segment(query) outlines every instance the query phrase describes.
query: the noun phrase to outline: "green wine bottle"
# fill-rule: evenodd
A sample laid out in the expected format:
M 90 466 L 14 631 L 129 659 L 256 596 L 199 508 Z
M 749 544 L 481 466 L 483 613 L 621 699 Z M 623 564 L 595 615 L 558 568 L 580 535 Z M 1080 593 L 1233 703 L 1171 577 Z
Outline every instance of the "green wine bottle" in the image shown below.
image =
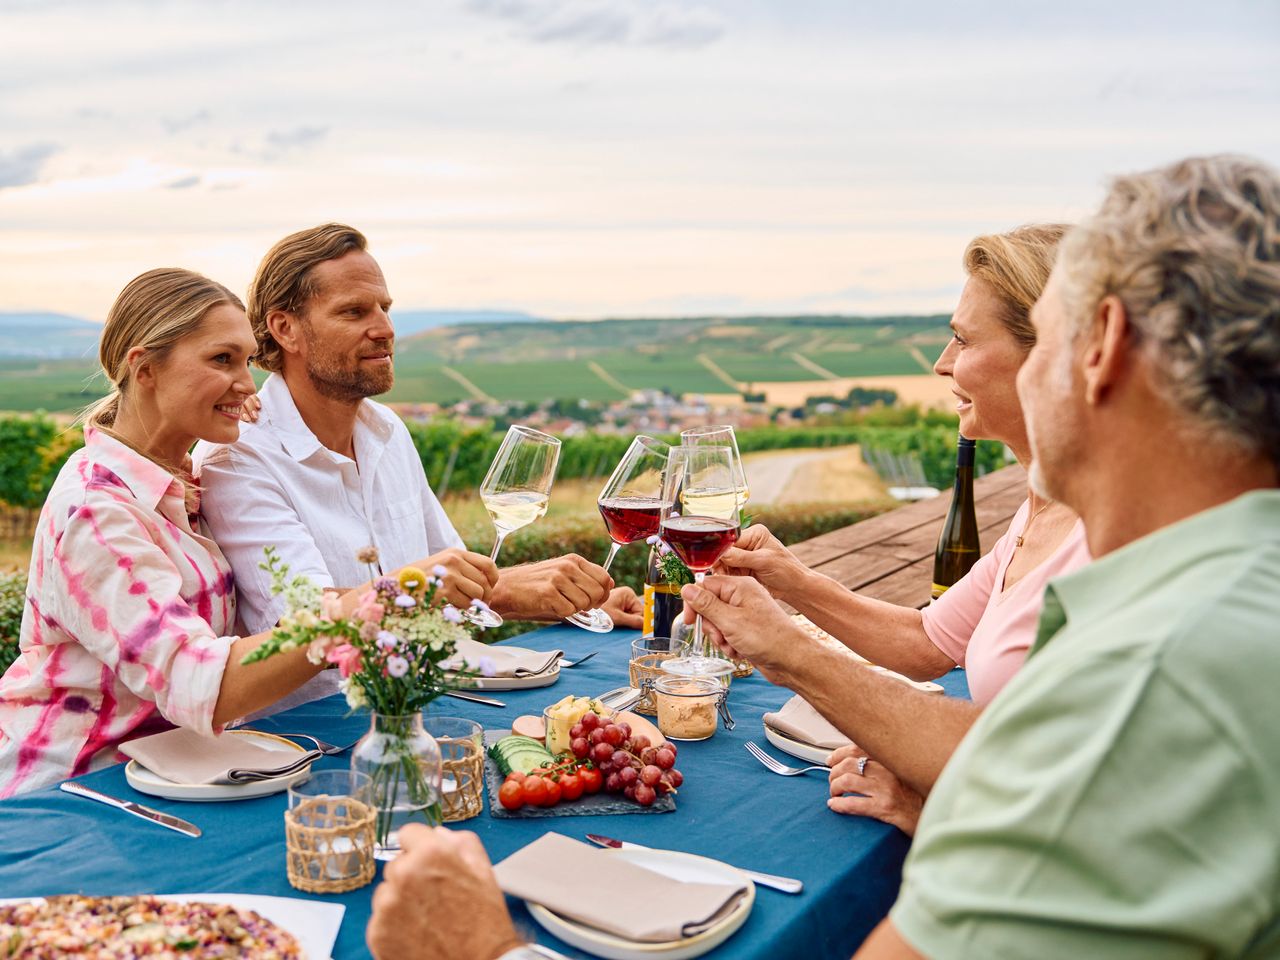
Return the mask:
M 936 549 L 931 596 L 935 599 L 965 576 L 981 555 L 979 536 L 975 512 L 975 502 L 973 485 L 974 473 L 975 442 L 960 435 L 958 439 L 957 464 L 952 500 Z

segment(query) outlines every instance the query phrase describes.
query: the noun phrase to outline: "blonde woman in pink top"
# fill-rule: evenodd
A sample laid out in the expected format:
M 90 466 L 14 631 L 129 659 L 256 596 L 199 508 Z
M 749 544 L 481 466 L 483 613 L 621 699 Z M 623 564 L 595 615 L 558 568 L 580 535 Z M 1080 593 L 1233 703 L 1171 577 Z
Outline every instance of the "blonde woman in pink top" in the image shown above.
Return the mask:
M 238 438 L 241 407 L 255 389 L 246 364 L 257 346 L 240 301 L 222 286 L 189 271 L 163 268 L 139 276 L 124 289 L 107 317 L 99 357 L 114 390 L 88 413 L 84 445 L 62 468 L 41 513 L 33 546 L 18 658 L 0 679 L 0 798 L 35 789 L 113 761 L 121 741 L 178 725 L 214 737 L 230 721 L 267 706 L 314 676 L 320 668 L 308 662 L 303 649 L 245 667 L 240 660 L 267 636 L 234 636 L 235 606 L 231 569 L 198 517 L 198 490 L 190 474 L 189 450 L 198 438 L 226 444 Z M 491 587 L 497 568 L 479 556 L 476 575 Z M 367 585 L 343 594 L 343 610 L 350 611 Z
M 924 611 L 858 596 L 832 579 L 807 568 L 762 526 L 751 526 L 722 560 L 724 573 L 750 576 L 863 657 L 918 680 L 935 679 L 959 665 L 966 668 L 973 705 L 920 697 L 914 711 L 919 721 L 893 734 L 894 746 L 871 759 L 857 746 L 842 748 L 832 756 L 830 808 L 841 813 L 874 816 L 912 833 L 924 798 L 894 773 L 910 767 L 910 782 L 927 788 L 980 710 L 1020 668 L 1033 641 L 1045 583 L 1089 562 L 1082 524 L 1068 508 L 1030 493 L 1005 534 L 966 576 Z M 1047 281 L 1064 225 L 1029 225 L 1006 233 L 978 237 L 965 249 L 964 266 L 969 277 L 951 321 L 953 336 L 935 365 L 935 373 L 950 379 L 963 436 L 1004 442 L 1023 466 L 1029 465 L 1030 447 L 1014 380 L 1036 338 L 1028 316 Z M 881 695 L 901 698 L 921 695 L 888 682 Z

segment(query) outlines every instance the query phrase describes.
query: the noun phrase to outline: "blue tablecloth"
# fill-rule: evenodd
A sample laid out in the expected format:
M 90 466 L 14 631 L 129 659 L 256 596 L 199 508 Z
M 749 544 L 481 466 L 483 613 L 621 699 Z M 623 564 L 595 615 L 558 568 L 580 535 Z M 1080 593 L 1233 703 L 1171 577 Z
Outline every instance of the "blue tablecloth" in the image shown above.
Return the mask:
M 676 813 L 516 820 L 491 818 L 487 812 L 457 827 L 477 831 L 494 862 L 505 857 L 551 828 L 580 839 L 588 830 L 647 845 L 711 856 L 737 865 L 804 880 L 806 892 L 794 897 L 761 888 L 745 927 L 710 955 L 714 960 L 847 958 L 888 910 L 895 897 L 908 841 L 898 830 L 875 821 L 837 815 L 826 809 L 827 779 L 819 773 L 787 779 L 769 773 L 742 749 L 747 740 L 764 743 L 761 714 L 778 708 L 790 695 L 757 676 L 732 682 L 730 703 L 737 727 L 703 742 L 680 745 L 678 766 L 685 775 Z M 186 838 L 105 806 L 47 789 L 0 802 L 0 896 L 47 895 L 72 892 L 89 894 L 227 892 L 302 897 L 286 880 L 282 795 L 230 803 L 192 804 L 138 795 L 126 783 L 121 765 L 81 777 L 88 785 L 114 796 L 135 799 L 193 821 L 205 831 L 201 839 Z M 465 716 L 495 730 L 568 694 L 595 695 L 626 683 L 631 631 L 600 636 L 558 625 L 513 641 L 540 649 L 563 648 L 571 659 L 597 648 L 601 653 L 579 669 L 564 670 L 554 687 L 494 694 L 509 703 L 505 710 L 446 698 L 432 705 L 432 714 Z M 367 718 L 350 716 L 339 697 L 301 706 L 255 726 L 261 729 L 308 732 L 334 743 L 349 743 L 367 728 Z M 342 895 L 317 898 L 347 905 L 334 960 L 368 957 L 364 937 L 373 886 Z M 511 902 L 516 921 L 530 936 L 573 957 L 587 956 L 541 931 L 520 903 Z M 963 673 L 956 671 L 941 681 L 952 695 L 967 695 Z M 344 758 L 324 758 L 318 766 L 343 766 Z

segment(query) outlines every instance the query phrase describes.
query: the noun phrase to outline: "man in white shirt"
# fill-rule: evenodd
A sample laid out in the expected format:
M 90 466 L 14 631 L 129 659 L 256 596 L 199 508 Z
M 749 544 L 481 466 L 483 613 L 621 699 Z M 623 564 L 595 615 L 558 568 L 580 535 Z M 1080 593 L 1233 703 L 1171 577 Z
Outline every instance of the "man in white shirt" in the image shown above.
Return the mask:
M 601 567 L 573 554 L 499 571 L 487 557 L 468 552 L 430 488 L 408 430 L 394 412 L 368 398 L 388 391 L 394 382 L 391 301 L 382 273 L 358 230 L 331 223 L 292 234 L 274 246 L 261 263 L 248 294 L 248 313 L 259 347 L 253 361 L 272 373 L 261 389 L 262 408 L 259 423 L 245 425 L 236 444 L 216 446 L 200 442 L 193 456 L 202 488 L 202 511 L 236 578 L 240 623 L 251 634 L 271 628 L 283 611 L 283 603 L 270 594 L 270 578 L 260 567 L 264 546 L 273 545 L 292 572 L 340 589 L 367 581 L 372 571 L 355 559 L 358 549 L 376 546 L 382 571 L 421 561 L 446 567 L 445 594 L 460 607 L 480 598 L 509 619 L 557 620 L 578 611 L 603 605 L 619 626 L 640 626 L 634 591 L 613 588 L 613 581 Z M 331 670 L 310 682 L 277 709 L 337 692 Z

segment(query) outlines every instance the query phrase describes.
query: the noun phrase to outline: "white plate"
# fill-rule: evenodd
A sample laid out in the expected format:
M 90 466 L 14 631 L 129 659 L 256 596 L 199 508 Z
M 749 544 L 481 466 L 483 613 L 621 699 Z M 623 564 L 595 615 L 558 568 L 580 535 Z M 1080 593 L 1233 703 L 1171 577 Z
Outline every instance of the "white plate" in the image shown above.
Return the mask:
M 754 904 L 755 888 L 751 880 L 736 868 L 715 860 L 675 851 L 638 848 L 605 851 L 636 865 L 679 881 L 722 883 L 747 886 L 747 893 L 723 919 L 702 933 L 675 941 L 644 943 L 627 940 L 560 916 L 535 903 L 526 902 L 530 913 L 542 927 L 565 942 L 606 960 L 647 960 L 653 958 L 676 960 L 701 956 L 721 944 L 740 928 L 747 918 Z
M 315 960 L 331 956 L 346 908 L 340 904 L 281 897 L 228 893 L 198 893 L 175 895 L 158 895 L 157 899 L 178 902 L 199 902 L 231 905 L 239 909 L 253 911 L 291 934 L 297 939 L 305 957 Z M 43 898 L 0 899 L 0 906 L 27 902 L 36 903 L 43 902 Z
M 459 692 L 476 691 L 497 691 L 527 689 L 551 686 L 558 680 L 560 669 L 557 662 L 549 669 L 536 675 L 512 677 L 474 677 L 467 686 L 458 686 Z
M 832 750 L 793 739 L 764 722 L 763 726 L 766 739 L 778 749 L 793 756 L 811 763 L 827 765 L 831 754 Z
M 135 760 L 130 760 L 125 769 L 126 780 L 138 792 L 175 800 L 204 802 L 231 801 L 264 796 L 280 792 L 309 775 L 310 765 L 284 776 L 243 784 L 200 784 L 178 783 L 159 776 Z M 305 753 L 307 749 L 285 738 L 262 732 L 233 730 L 224 734 L 251 738 L 262 747 L 283 753 Z

